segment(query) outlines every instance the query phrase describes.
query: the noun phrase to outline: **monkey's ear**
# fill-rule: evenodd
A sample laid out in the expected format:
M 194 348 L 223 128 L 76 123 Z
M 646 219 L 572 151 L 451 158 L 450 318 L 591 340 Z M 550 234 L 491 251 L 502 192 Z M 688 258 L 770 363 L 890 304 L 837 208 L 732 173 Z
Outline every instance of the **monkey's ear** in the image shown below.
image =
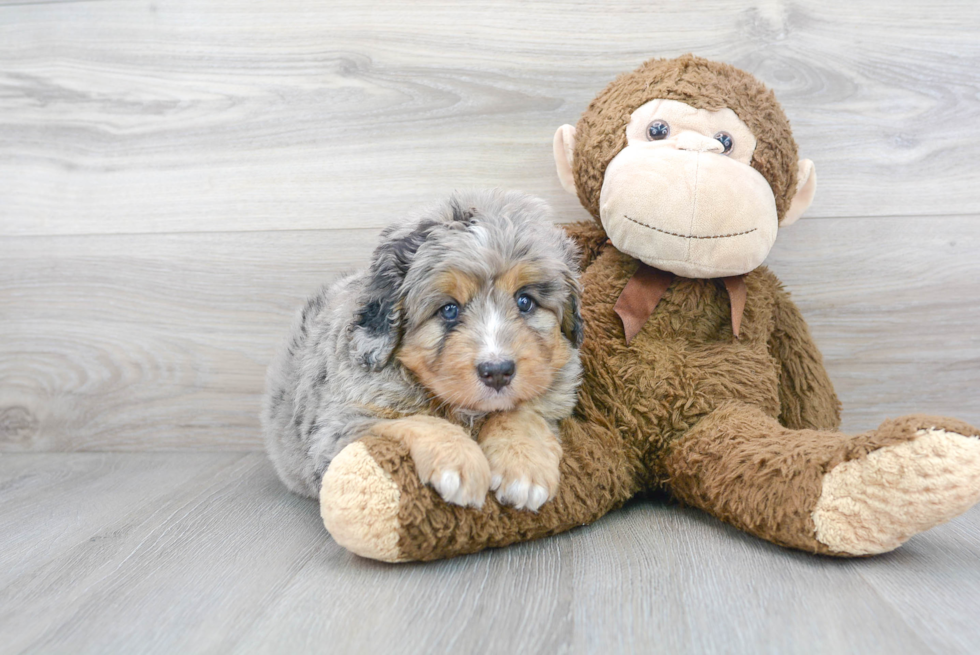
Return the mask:
M 570 194 L 577 195 L 572 167 L 575 144 L 575 138 L 576 130 L 574 126 L 566 124 L 560 127 L 556 132 L 553 143 L 553 153 L 556 164 L 558 176 L 562 186 Z
M 779 225 L 783 227 L 790 225 L 800 218 L 813 202 L 817 182 L 814 163 L 810 160 L 804 159 L 798 162 L 797 189 L 790 206 Z
M 358 299 L 352 322 L 349 327 L 350 342 L 355 361 L 372 371 L 381 370 L 388 364 L 401 336 L 402 308 L 401 303 L 404 280 L 418 249 L 426 239 L 435 222 L 428 221 L 416 226 L 406 234 L 404 229 L 390 228 L 381 234 L 381 243 L 374 252 L 367 279 Z

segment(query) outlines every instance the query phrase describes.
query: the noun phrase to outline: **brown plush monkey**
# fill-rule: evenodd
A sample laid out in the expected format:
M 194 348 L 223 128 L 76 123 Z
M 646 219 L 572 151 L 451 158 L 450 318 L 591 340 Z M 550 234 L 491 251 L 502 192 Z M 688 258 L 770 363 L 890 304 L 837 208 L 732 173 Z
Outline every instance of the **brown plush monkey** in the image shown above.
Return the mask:
M 761 265 L 780 228 L 796 220 L 810 204 L 816 183 L 813 164 L 799 159 L 788 122 L 773 94 L 747 72 L 687 55 L 674 60 L 652 60 L 614 81 L 591 103 L 576 127 L 560 127 L 553 144 L 561 183 L 576 195 L 597 221 L 568 228 L 583 248 L 584 380 L 575 417 L 562 423 L 563 454 L 559 494 L 536 513 L 501 506 L 491 496 L 481 510 L 448 505 L 420 482 L 406 447 L 381 437 L 368 437 L 347 447 L 332 463 L 324 478 L 320 505 L 325 524 L 338 543 L 363 556 L 392 561 L 436 559 L 553 534 L 593 521 L 642 490 L 661 489 L 744 530 L 779 544 L 819 553 L 848 556 L 882 553 L 970 508 L 980 497 L 980 431 L 954 419 L 918 416 L 886 421 L 877 429 L 853 437 L 839 433 L 839 404 L 803 318 L 774 275 Z

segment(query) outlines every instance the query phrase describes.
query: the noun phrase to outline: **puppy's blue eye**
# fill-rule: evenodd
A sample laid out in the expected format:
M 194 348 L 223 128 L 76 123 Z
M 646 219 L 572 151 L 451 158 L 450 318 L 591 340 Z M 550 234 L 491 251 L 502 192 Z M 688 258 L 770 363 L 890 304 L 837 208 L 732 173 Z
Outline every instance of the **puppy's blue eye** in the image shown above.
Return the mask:
M 454 321 L 458 318 L 459 308 L 455 303 L 449 303 L 440 308 L 439 313 L 440 316 L 447 321 Z
M 517 299 L 517 305 L 519 309 L 522 313 L 526 313 L 530 311 L 535 307 L 535 303 L 533 299 L 526 294 L 521 294 Z

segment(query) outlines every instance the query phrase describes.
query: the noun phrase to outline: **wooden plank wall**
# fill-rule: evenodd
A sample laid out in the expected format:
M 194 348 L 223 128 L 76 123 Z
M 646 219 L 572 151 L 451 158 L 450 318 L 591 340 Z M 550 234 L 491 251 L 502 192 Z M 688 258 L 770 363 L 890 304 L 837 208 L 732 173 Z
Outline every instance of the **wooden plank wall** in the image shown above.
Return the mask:
M 916 411 L 952 414 L 980 424 L 980 3 L 969 0 L 933 3 L 823 0 L 773 2 L 621 0 L 613 3 L 261 0 L 0 2 L 0 451 L 243 449 L 260 448 L 257 414 L 265 367 L 303 296 L 337 272 L 365 262 L 380 227 L 404 211 L 460 188 L 495 186 L 525 189 L 549 199 L 560 221 L 584 219 L 587 215 L 557 183 L 550 154 L 551 136 L 558 125 L 572 122 L 608 80 L 648 58 L 693 52 L 744 67 L 775 89 L 794 125 L 801 154 L 816 161 L 821 185 L 808 217 L 783 232 L 768 262 L 789 286 L 811 324 L 845 405 L 845 428 L 864 430 L 887 416 Z

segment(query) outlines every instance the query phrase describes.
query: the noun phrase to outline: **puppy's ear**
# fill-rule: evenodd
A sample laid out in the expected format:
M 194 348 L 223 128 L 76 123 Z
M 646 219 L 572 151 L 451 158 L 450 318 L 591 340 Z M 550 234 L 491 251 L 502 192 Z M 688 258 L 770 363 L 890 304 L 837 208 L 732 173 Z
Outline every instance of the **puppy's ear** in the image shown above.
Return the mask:
M 569 292 L 562 316 L 562 331 L 564 335 L 572 344 L 576 348 L 580 347 L 584 338 L 584 330 L 583 321 L 580 312 L 580 294 L 579 285 L 572 279 L 569 285 Z
M 580 311 L 581 289 L 578 278 L 580 270 L 579 263 L 581 256 L 578 246 L 561 228 L 557 228 L 561 239 L 561 250 L 566 268 L 563 277 L 567 297 L 563 308 L 561 329 L 564 335 L 576 349 L 580 347 L 584 338 L 584 326 Z
M 374 371 L 381 370 L 388 364 L 401 336 L 403 286 L 405 277 L 419 248 L 436 222 L 424 221 L 409 230 L 401 226 L 389 228 L 382 232 L 381 243 L 373 253 L 367 281 L 359 297 L 353 320 L 350 326 L 350 338 L 355 360 L 368 369 Z

